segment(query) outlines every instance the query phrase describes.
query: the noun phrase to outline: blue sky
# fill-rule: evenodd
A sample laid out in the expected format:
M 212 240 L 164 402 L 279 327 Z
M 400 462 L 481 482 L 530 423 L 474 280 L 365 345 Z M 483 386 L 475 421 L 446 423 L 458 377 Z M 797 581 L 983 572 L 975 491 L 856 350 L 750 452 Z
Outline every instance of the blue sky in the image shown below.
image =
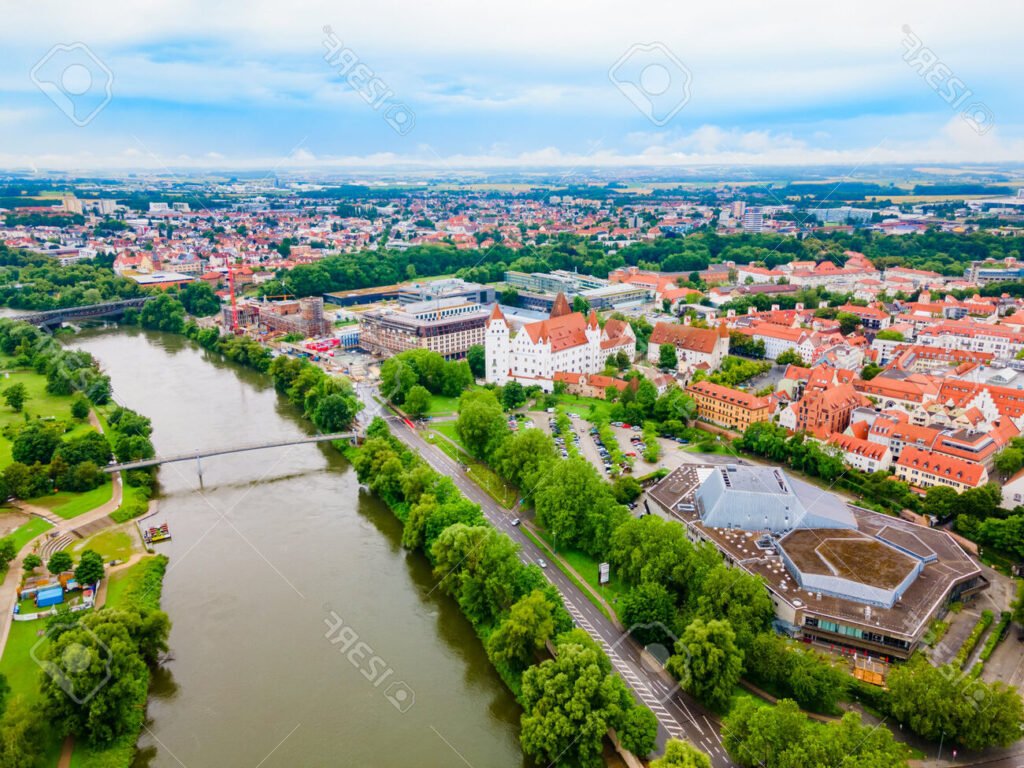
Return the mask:
M 698 7 L 678 2 L 520 2 L 513 4 L 448 0 L 426 4 L 402 2 L 161 2 L 68 4 L 47 1 L 6 6 L 0 34 L 0 167 L 11 169 L 250 168 L 337 170 L 398 166 L 446 169 L 529 166 L 576 167 L 814 164 L 858 166 L 892 162 L 1024 162 L 1024 103 L 1014 82 L 1024 5 L 993 1 L 965 10 L 961 4 L 926 2 L 858 4 L 732 2 Z

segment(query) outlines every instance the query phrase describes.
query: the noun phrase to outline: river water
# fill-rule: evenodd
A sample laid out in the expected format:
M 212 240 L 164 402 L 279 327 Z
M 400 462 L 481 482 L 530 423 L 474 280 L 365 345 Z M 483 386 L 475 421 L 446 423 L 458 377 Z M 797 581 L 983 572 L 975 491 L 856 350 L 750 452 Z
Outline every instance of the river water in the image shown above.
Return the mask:
M 201 485 L 194 461 L 161 468 L 158 523 L 167 520 L 174 540 L 156 546 L 170 557 L 162 601 L 173 622 L 170 642 L 173 658 L 155 677 L 136 768 L 363 766 L 463 766 L 498 768 L 525 765 L 518 743 L 519 706 L 490 666 L 478 639 L 451 600 L 437 592 L 426 560 L 400 548 L 400 524 L 379 500 L 360 490 L 353 470 L 331 447 L 311 444 L 203 459 Z M 118 330 L 81 335 L 74 344 L 93 353 L 112 378 L 116 399 L 153 419 L 156 452 L 164 454 L 299 436 L 312 430 L 274 390 L 268 377 L 234 365 L 178 336 L 132 330 Z

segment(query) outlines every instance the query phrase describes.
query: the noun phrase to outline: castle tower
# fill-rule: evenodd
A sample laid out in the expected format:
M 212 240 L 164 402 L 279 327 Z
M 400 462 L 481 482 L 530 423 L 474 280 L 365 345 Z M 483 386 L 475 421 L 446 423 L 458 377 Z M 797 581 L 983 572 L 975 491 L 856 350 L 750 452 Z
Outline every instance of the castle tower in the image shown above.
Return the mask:
M 587 322 L 585 332 L 587 340 L 588 356 L 590 362 L 589 369 L 585 372 L 592 373 L 596 373 L 601 371 L 604 367 L 605 362 L 602 358 L 601 341 L 601 331 L 596 313 L 592 308 L 587 318 Z
M 495 304 L 491 314 L 486 323 L 485 340 L 485 358 L 486 362 L 485 381 L 503 385 L 508 381 L 511 364 L 511 345 L 510 328 L 498 304 Z

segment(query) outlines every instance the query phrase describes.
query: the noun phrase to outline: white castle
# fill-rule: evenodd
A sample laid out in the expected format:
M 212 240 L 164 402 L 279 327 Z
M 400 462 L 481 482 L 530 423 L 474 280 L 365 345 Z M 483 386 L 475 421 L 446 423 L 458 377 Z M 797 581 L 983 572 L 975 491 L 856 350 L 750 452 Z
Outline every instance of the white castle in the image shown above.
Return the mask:
M 608 357 L 624 349 L 632 362 L 635 356 L 635 335 L 627 322 L 609 319 L 602 330 L 593 309 L 587 317 L 580 312 L 572 312 L 564 295 L 559 293 L 549 319 L 527 324 L 513 336 L 508 321 L 496 304 L 486 324 L 485 342 L 486 362 L 486 381 L 502 385 L 514 380 L 526 386 L 539 385 L 546 391 L 552 391 L 555 373 L 597 373 L 603 370 Z

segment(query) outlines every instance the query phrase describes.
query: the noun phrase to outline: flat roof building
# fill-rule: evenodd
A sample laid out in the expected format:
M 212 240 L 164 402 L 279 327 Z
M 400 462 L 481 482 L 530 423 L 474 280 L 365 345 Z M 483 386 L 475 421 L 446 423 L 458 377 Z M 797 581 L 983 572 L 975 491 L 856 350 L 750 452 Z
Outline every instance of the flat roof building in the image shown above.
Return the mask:
M 838 497 L 770 467 L 684 465 L 661 480 L 649 493 L 668 518 L 685 525 L 691 541 L 713 543 L 730 565 L 762 578 L 773 601 L 776 629 L 793 637 L 887 659 L 908 659 L 933 619 L 944 614 L 950 604 L 989 586 L 978 565 L 946 532 L 849 505 Z

